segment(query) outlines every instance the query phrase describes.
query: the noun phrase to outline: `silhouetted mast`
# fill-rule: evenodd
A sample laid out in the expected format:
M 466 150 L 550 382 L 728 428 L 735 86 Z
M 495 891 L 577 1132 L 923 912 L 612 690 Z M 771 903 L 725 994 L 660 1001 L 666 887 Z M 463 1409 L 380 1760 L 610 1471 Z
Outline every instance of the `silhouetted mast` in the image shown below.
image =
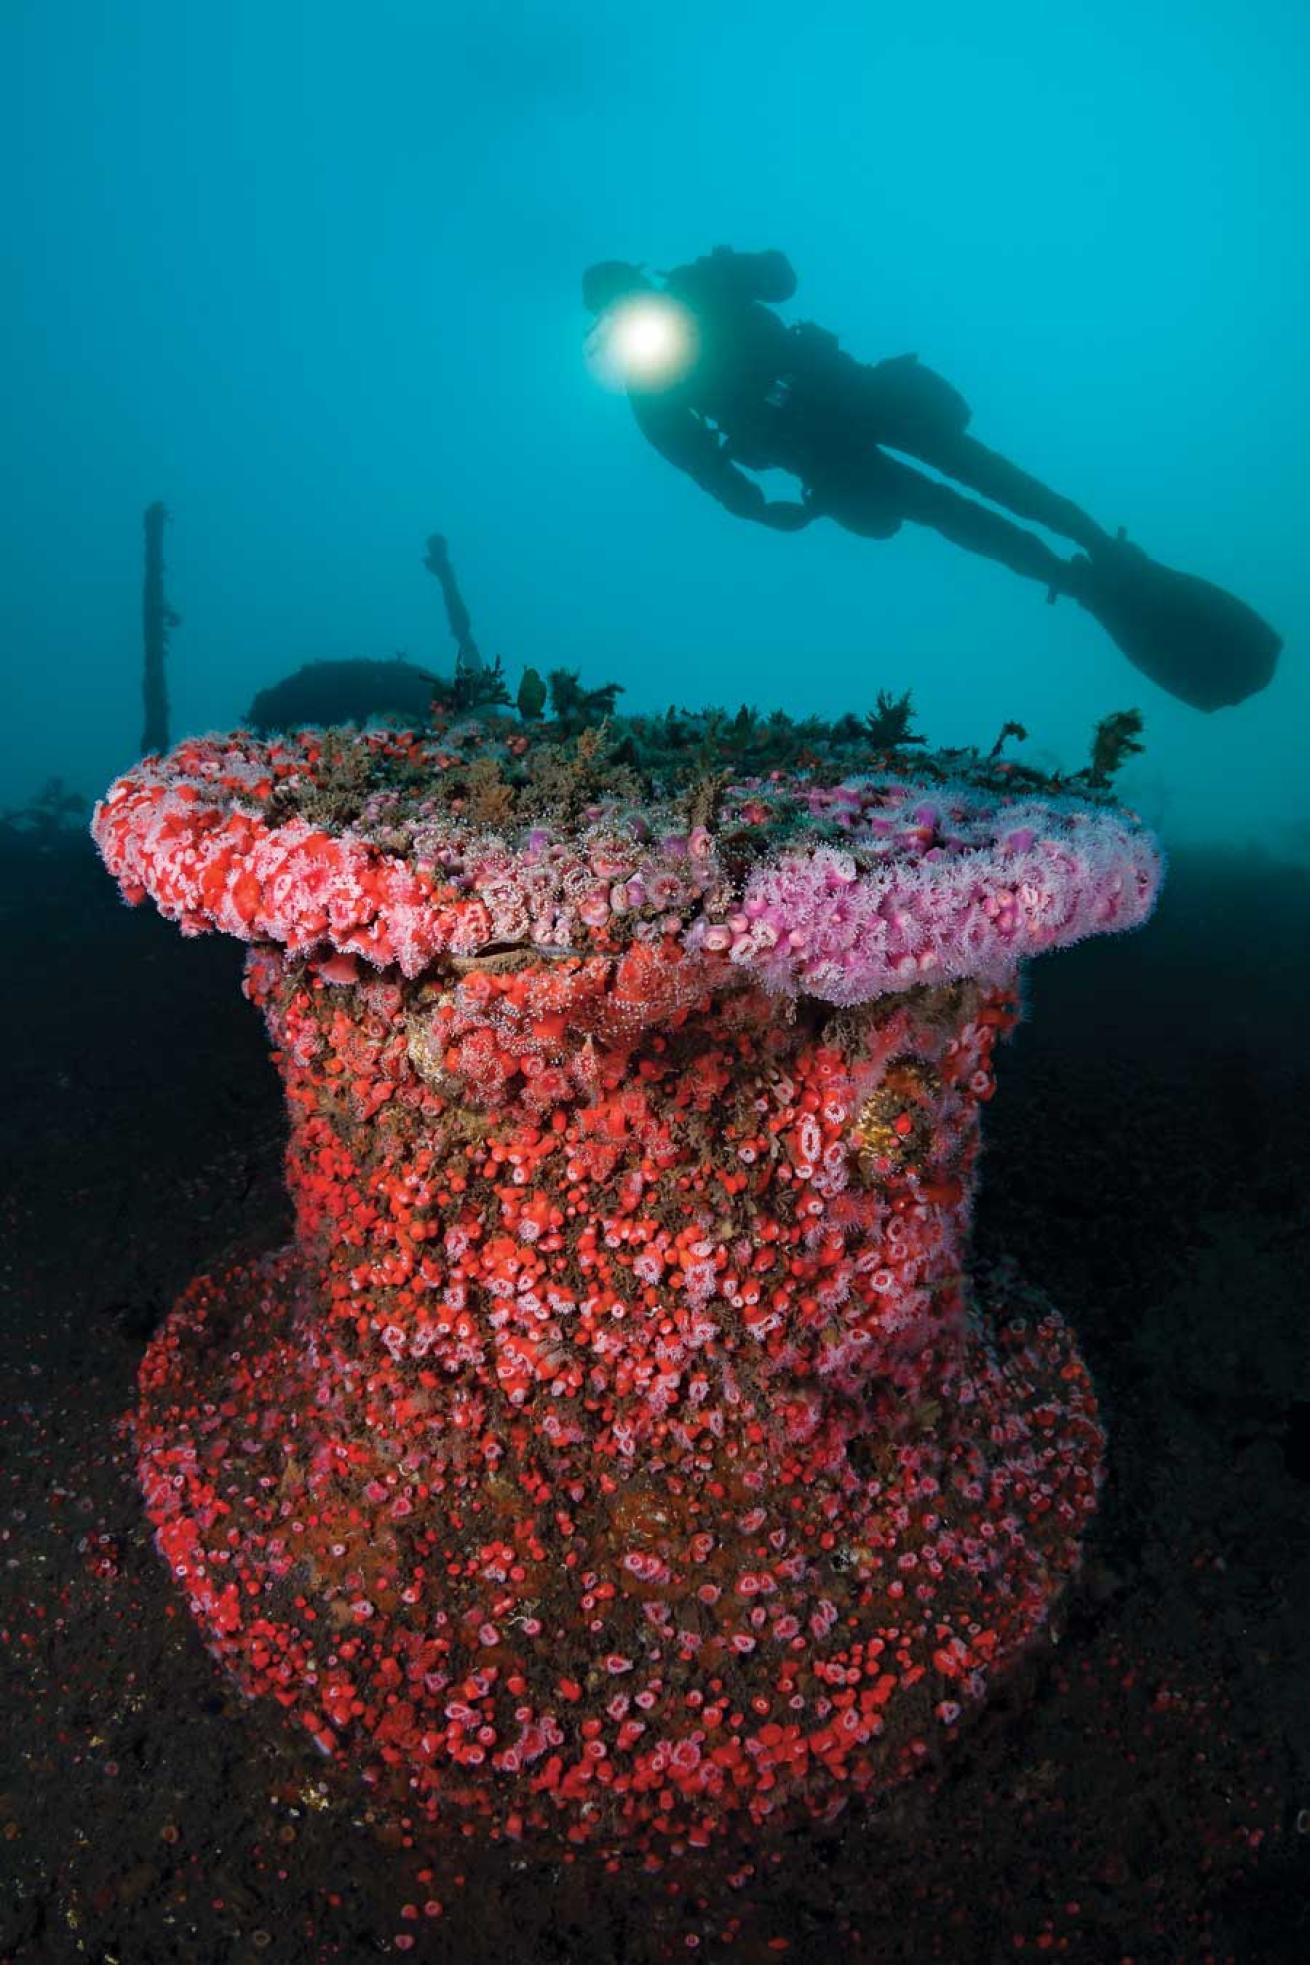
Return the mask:
M 166 661 L 170 629 L 180 623 L 180 617 L 169 607 L 164 590 L 163 534 L 168 512 L 162 502 L 155 501 L 144 512 L 145 556 L 143 597 L 144 667 L 143 677 L 144 727 L 141 746 L 143 753 L 163 752 L 169 746 L 169 710 L 166 681 Z
M 429 537 L 424 564 L 440 583 L 450 630 L 457 647 L 456 679 L 472 677 L 484 671 L 486 665 L 472 636 L 470 616 L 463 600 L 449 559 L 447 541 L 443 535 L 435 534 Z

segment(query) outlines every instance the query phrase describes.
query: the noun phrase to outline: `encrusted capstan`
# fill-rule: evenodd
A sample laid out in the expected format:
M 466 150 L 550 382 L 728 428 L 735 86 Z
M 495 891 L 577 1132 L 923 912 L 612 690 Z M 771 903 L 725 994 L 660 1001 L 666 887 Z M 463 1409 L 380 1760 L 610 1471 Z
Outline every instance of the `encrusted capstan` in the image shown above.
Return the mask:
M 148 895 L 188 933 L 216 926 L 250 941 L 245 989 L 265 1015 L 286 1087 L 296 1241 L 276 1256 L 193 1284 L 152 1341 L 141 1367 L 140 1472 L 158 1543 L 214 1653 L 249 1695 L 277 1698 L 327 1755 L 352 1763 L 400 1815 L 661 1857 L 735 1830 L 833 1815 L 852 1794 L 884 1791 L 920 1764 L 1030 1641 L 1075 1567 L 1100 1480 L 1103 1439 L 1086 1370 L 1057 1312 L 1022 1284 L 975 1292 L 965 1270 L 983 1105 L 993 1096 L 995 1045 L 1015 1021 L 1019 962 L 1035 951 L 1145 918 L 1159 872 L 1151 842 L 1126 814 L 876 778 L 821 788 L 799 778 L 722 785 L 709 824 L 687 825 L 674 800 L 590 797 L 499 831 L 431 789 L 461 750 L 395 734 L 357 739 L 365 796 L 350 826 L 310 822 L 320 745 L 198 742 L 121 779 L 96 814 L 96 839 L 130 899 Z

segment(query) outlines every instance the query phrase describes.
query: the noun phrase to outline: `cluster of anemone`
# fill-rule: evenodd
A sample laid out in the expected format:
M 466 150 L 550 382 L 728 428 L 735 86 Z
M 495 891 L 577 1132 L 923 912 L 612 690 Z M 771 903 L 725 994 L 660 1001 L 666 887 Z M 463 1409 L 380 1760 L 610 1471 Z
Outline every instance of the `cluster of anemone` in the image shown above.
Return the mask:
M 386 731 L 355 740 L 382 760 L 398 761 L 425 795 L 373 794 L 352 826 L 331 832 L 295 810 L 296 787 L 312 787 L 323 740 L 312 733 L 270 745 L 198 739 L 120 779 L 97 809 L 93 830 L 108 864 L 132 899 L 147 895 L 188 933 L 215 927 L 250 941 L 273 941 L 298 954 L 322 947 L 415 977 L 443 956 L 467 956 L 500 944 L 554 950 L 676 938 L 685 949 L 727 961 L 774 993 L 804 993 L 831 1003 L 858 1004 L 892 989 L 962 977 L 1001 979 L 1023 958 L 1097 932 L 1137 925 L 1152 908 L 1160 867 L 1152 841 L 1127 815 L 1072 800 L 1009 799 L 948 783 L 926 800 L 895 774 L 824 787 L 780 775 L 726 789 L 713 826 L 678 824 L 677 801 L 656 795 L 643 811 L 599 799 L 577 815 L 494 831 L 465 815 L 465 799 L 442 792 L 443 776 L 465 770 L 467 746 Z
M 1056 1312 L 1020 1287 L 980 1304 L 964 1277 L 981 1123 L 1024 955 L 1145 917 L 1159 872 L 1150 843 L 1126 814 L 876 775 L 829 787 L 795 776 L 724 785 L 699 819 L 671 789 L 634 806 L 629 786 L 495 826 L 469 814 L 468 745 L 389 733 L 357 739 L 361 796 L 349 820 L 330 825 L 314 807 L 329 767 L 319 740 L 193 742 L 123 778 L 96 812 L 95 836 L 130 900 L 148 895 L 188 932 L 217 927 L 250 942 L 245 988 L 266 1017 L 287 1091 L 296 1242 L 277 1258 L 193 1284 L 146 1351 L 137 1435 L 142 1481 L 158 1543 L 213 1650 L 248 1694 L 275 1698 L 325 1753 L 354 1765 L 401 1818 L 664 1857 L 730 1830 L 832 1815 L 851 1794 L 883 1791 L 918 1766 L 1038 1630 L 1074 1565 L 1100 1480 L 1102 1438 L 1087 1372 Z

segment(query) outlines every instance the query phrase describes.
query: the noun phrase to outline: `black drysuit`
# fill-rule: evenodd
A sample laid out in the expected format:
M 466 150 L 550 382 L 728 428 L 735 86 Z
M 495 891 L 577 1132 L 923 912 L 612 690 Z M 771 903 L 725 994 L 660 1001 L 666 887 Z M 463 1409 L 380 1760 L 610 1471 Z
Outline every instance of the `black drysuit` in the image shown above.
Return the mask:
M 667 389 L 629 387 L 631 404 L 643 433 L 659 451 L 735 514 L 786 527 L 823 514 L 864 537 L 890 538 L 906 520 L 931 526 L 957 543 L 1056 588 L 1064 588 L 1069 566 L 1038 538 L 1000 515 L 886 453 L 899 452 L 1090 549 L 1107 537 L 1088 515 L 965 433 L 971 411 L 954 389 L 910 355 L 865 365 L 840 350 L 834 337 L 811 324 L 785 325 L 765 302 L 790 298 L 796 277 L 781 252 L 746 254 L 719 247 L 713 254 L 667 274 L 663 289 L 691 315 L 697 351 L 687 374 Z M 793 472 L 805 487 L 805 510 L 770 504 L 747 470 L 773 467 Z

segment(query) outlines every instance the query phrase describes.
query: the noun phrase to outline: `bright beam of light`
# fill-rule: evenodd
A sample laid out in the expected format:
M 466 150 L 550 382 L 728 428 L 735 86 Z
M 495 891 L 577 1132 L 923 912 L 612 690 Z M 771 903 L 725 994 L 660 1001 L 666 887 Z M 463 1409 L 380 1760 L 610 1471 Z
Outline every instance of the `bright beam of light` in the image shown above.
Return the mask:
M 588 357 L 593 373 L 607 386 L 617 389 L 637 388 L 656 389 L 669 386 L 684 375 L 696 355 L 696 340 L 692 320 L 684 309 L 663 295 L 642 295 L 618 304 L 603 316 L 588 341 Z

